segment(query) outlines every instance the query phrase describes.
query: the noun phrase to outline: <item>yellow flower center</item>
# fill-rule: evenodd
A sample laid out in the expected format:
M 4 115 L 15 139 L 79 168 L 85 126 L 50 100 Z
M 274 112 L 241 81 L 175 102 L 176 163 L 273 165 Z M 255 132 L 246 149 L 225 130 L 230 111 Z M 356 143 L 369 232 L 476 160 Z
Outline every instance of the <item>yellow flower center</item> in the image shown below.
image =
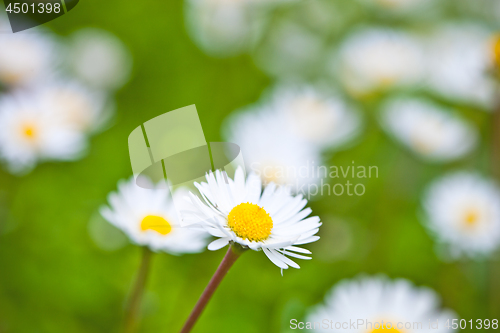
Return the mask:
M 500 34 L 496 36 L 495 37 L 493 43 L 493 55 L 496 65 L 500 67 Z
M 479 214 L 477 211 L 473 210 L 468 210 L 470 211 L 467 211 L 464 217 L 464 223 L 467 227 L 471 227 L 477 224 L 479 220 Z
M 228 216 L 228 225 L 237 236 L 243 239 L 257 242 L 265 240 L 271 235 L 271 231 L 273 227 L 273 222 L 270 216 L 263 208 L 251 203 L 242 203 L 232 209 Z
M 397 328 L 397 321 L 393 321 L 389 322 L 392 324 L 388 325 L 387 324 L 388 321 L 386 321 L 384 319 L 384 324 L 379 326 L 379 328 L 370 329 L 366 332 L 369 333 L 402 333 L 403 331 Z M 380 323 L 381 323 L 381 321 L 377 321 Z
M 24 125 L 21 130 L 24 137 L 30 140 L 32 140 L 35 138 L 36 134 L 36 130 L 35 126 L 31 125 Z
M 143 231 L 144 232 L 148 230 L 152 230 L 162 235 L 166 235 L 170 233 L 172 229 L 171 225 L 165 219 L 161 217 L 152 215 L 147 215 L 142 221 L 140 227 L 142 232 Z

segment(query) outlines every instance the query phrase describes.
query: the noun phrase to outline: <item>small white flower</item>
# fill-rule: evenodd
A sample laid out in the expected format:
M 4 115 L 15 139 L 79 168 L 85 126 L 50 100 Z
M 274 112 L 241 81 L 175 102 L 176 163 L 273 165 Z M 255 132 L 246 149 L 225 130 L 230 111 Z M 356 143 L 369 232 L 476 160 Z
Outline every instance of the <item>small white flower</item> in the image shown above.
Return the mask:
M 219 239 L 209 244 L 209 250 L 216 250 L 225 246 L 231 241 L 254 250 L 262 250 L 273 263 L 282 269 L 286 269 L 290 266 L 296 268 L 300 267 L 293 261 L 286 256 L 302 259 L 311 259 L 300 254 L 311 254 L 308 250 L 295 246 L 317 241 L 319 237 L 315 235 L 318 231 L 321 224 L 318 216 L 308 217 L 312 211 L 309 207 L 304 209 L 307 202 L 301 195 L 291 196 L 285 187 L 278 187 L 273 183 L 268 184 L 263 191 L 260 178 L 252 172 L 245 181 L 243 170 L 238 168 L 235 174 L 234 180 L 225 177 L 219 170 L 206 176 L 207 183 L 195 183 L 204 201 L 190 192 L 191 210 L 184 213 L 184 221 L 188 224 L 198 224 L 205 228 L 209 233 Z
M 0 33 L 0 84 L 8 86 L 26 86 L 49 74 L 56 67 L 56 53 L 58 49 L 57 45 L 47 31 L 37 32 L 29 31 L 31 32 L 7 33 Z
M 228 119 L 224 127 L 224 135 L 228 142 L 233 142 L 240 146 L 244 160 L 248 168 L 258 174 L 265 183 L 273 182 L 291 187 L 296 192 L 305 192 L 304 187 L 319 182 L 322 177 L 317 171 L 317 167 L 321 162 L 321 157 L 317 149 L 299 138 L 286 128 L 282 115 L 269 109 L 269 106 L 256 106 L 237 113 Z
M 214 55 L 223 56 L 237 54 L 245 51 L 256 41 L 259 36 L 265 21 L 265 15 L 262 8 L 264 3 L 258 0 L 241 0 L 237 1 L 225 0 L 188 0 L 185 4 L 186 19 L 188 31 L 195 42 L 206 52 Z
M 171 254 L 195 253 L 203 250 L 207 243 L 208 234 L 201 230 L 184 228 L 180 226 L 180 218 L 174 205 L 174 201 L 169 195 L 169 190 L 151 184 L 148 189 L 139 187 L 132 176 L 128 181 L 119 181 L 118 186 L 118 192 L 111 193 L 108 197 L 110 207 L 106 206 L 101 208 L 101 215 L 112 224 L 121 230 L 136 244 L 149 247 L 153 251 L 164 251 Z M 174 196 L 180 194 L 176 192 Z
M 407 333 L 428 332 L 450 332 L 446 327 L 446 321 L 455 315 L 449 310 L 441 310 L 439 296 L 431 289 L 424 287 L 416 287 L 410 281 L 403 279 L 390 280 L 384 276 L 371 277 L 363 276 L 350 280 L 344 280 L 335 285 L 325 299 L 325 304 L 315 307 L 308 316 L 307 322 L 316 323 L 316 332 L 380 333 L 386 330 L 397 333 L 403 332 Z M 438 319 L 438 326 L 429 329 L 429 320 L 435 324 Z M 320 327 L 324 320 L 328 320 L 328 328 Z M 355 325 L 349 324 L 354 321 Z M 347 325 L 342 326 L 347 321 Z
M 282 113 L 284 122 L 285 122 L 292 134 L 321 149 L 326 148 L 338 148 L 345 144 L 358 134 L 360 129 L 360 115 L 348 104 L 337 95 L 333 94 L 327 94 L 315 87 L 311 86 L 298 86 L 296 87 L 281 87 L 276 90 L 272 97 L 272 106 L 278 113 Z
M 421 45 L 415 38 L 405 32 L 381 28 L 366 28 L 348 37 L 340 47 L 339 56 L 339 62 L 336 66 L 341 80 L 349 92 L 357 97 L 369 94 L 375 91 L 414 84 L 420 80 L 424 64 Z
M 129 51 L 120 39 L 107 31 L 93 28 L 86 28 L 76 32 L 72 35 L 68 55 L 68 64 L 70 68 L 77 76 L 88 84 L 97 88 L 104 89 L 117 89 L 124 85 L 128 80 L 130 76 L 132 67 L 132 58 Z
M 478 140 L 478 135 L 477 130 L 468 123 L 453 114 L 451 110 L 447 110 L 428 101 L 423 99 L 409 98 L 396 98 L 390 100 L 383 105 L 382 120 L 383 127 L 398 140 L 419 156 L 429 161 L 440 162 L 450 161 L 462 157 L 474 148 Z
M 106 96 L 103 92 L 89 89 L 77 81 L 63 80 L 61 81 L 51 82 L 38 88 L 37 93 L 44 107 L 50 109 L 58 117 L 72 127 L 86 132 L 96 130 L 106 123 L 109 119 L 112 113 L 106 107 Z
M 476 174 L 462 172 L 445 176 L 432 184 L 425 195 L 423 204 L 428 217 L 427 227 L 436 235 L 438 240 L 448 246 L 452 257 L 458 257 L 462 255 L 471 257 L 490 254 L 500 245 L 500 192 L 497 186 L 491 181 L 487 180 Z
M 7 96 L 3 96 L 0 100 L 0 158 L 6 162 L 11 172 L 18 173 L 29 171 L 40 160 L 73 160 L 80 157 L 85 146 L 85 138 L 81 132 L 69 126 L 49 110 L 43 107 L 36 95 L 23 92 Z
M 494 46 L 492 34 L 483 26 L 467 23 L 446 24 L 438 28 L 428 40 L 428 85 L 432 89 L 445 97 L 462 102 L 473 103 L 488 108 L 493 104 L 495 95 L 495 86 L 493 78 L 489 77 L 487 72 L 493 64 L 495 60 Z

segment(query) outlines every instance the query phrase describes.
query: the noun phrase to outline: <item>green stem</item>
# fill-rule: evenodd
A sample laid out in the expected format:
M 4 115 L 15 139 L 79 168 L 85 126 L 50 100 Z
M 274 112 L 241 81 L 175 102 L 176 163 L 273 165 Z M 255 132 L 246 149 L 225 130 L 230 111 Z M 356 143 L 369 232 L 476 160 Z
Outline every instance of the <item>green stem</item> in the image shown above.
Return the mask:
M 240 246 L 231 245 L 222 261 L 209 283 L 201 296 L 195 306 L 186 322 L 182 328 L 181 333 L 186 333 L 190 332 L 197 320 L 201 314 L 217 288 L 226 274 L 244 250 L 239 247 Z
M 125 333 L 130 333 L 134 332 L 138 323 L 138 314 L 148 275 L 150 267 L 153 252 L 146 246 L 142 248 L 143 250 L 142 258 L 135 283 L 129 298 L 125 309 L 124 330 Z

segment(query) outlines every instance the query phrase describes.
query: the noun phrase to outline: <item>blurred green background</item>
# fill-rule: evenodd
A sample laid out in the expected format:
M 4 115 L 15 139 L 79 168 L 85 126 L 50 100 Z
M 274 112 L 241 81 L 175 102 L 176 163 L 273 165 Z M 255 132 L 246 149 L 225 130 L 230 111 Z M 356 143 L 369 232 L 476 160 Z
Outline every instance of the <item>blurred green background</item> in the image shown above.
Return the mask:
M 182 1 L 144 1 L 135 2 L 83 0 L 73 11 L 47 25 L 62 37 L 82 27 L 100 27 L 115 33 L 130 48 L 134 61 L 133 79 L 117 94 L 117 115 L 110 129 L 92 138 L 89 154 L 77 163 L 43 163 L 29 174 L 20 178 L 0 170 L 0 332 L 116 332 L 120 329 L 125 299 L 133 282 L 140 261 L 141 249 L 131 244 L 103 250 L 91 239 L 88 222 L 99 219 L 97 211 L 119 179 L 130 177 L 131 171 L 127 143 L 128 134 L 140 124 L 162 113 L 196 103 L 207 141 L 220 141 L 220 123 L 231 111 L 254 102 L 273 81 L 256 67 L 250 55 L 219 59 L 207 56 L 193 44 L 186 32 Z M 377 125 L 371 100 L 362 106 L 366 119 L 365 130 L 358 144 L 347 151 L 325 156 L 331 165 L 348 166 L 352 164 L 379 167 L 379 178 L 353 180 L 366 185 L 365 196 L 322 196 L 310 202 L 314 212 L 325 222 L 320 231 L 321 240 L 306 247 L 313 251 L 313 260 L 300 262 L 301 270 L 288 269 L 281 278 L 280 271 L 261 253 L 246 253 L 232 269 L 209 304 L 193 332 L 286 332 L 291 318 L 303 319 L 307 308 L 322 301 L 324 294 L 335 282 L 362 273 L 384 273 L 391 277 L 402 277 L 432 288 L 440 294 L 444 304 L 465 319 L 500 317 L 500 262 L 494 258 L 488 261 L 442 263 L 436 256 L 433 241 L 419 221 L 420 197 L 427 183 L 445 171 L 471 167 L 488 173 L 489 144 L 484 144 L 466 159 L 446 165 L 426 165 L 388 138 Z M 178 332 L 226 251 L 221 251 L 175 257 L 163 253 L 155 254 L 143 304 L 140 332 Z M 371 15 L 348 0 L 335 2 L 346 8 L 344 20 L 376 22 L 382 18 Z M 482 128 L 482 143 L 490 141 L 489 114 L 465 108 L 464 114 Z M 339 30 L 330 37 L 338 38 Z

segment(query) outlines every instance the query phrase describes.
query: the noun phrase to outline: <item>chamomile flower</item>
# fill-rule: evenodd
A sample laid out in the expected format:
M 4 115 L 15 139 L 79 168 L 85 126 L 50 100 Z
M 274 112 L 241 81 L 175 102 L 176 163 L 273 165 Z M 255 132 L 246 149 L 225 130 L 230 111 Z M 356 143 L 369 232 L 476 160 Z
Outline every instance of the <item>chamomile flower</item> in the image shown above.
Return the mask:
M 428 40 L 428 73 L 427 83 L 432 90 L 447 98 L 458 101 L 471 103 L 488 108 L 494 103 L 495 90 L 494 80 L 486 74 L 495 63 L 495 41 L 492 33 L 482 26 L 469 23 L 456 23 L 440 26 Z
M 224 0 L 187 0 L 185 6 L 187 28 L 193 39 L 206 53 L 221 56 L 237 54 L 246 51 L 258 38 L 262 30 L 265 19 L 264 5 L 270 5 L 258 0 L 242 0 L 238 1 Z
M 281 113 L 285 122 L 292 134 L 321 149 L 326 148 L 338 148 L 352 139 L 359 133 L 361 120 L 359 113 L 346 102 L 337 95 L 333 94 L 328 94 L 321 90 L 313 86 L 298 86 L 294 87 L 281 87 L 276 90 L 272 97 L 272 104 L 277 113 Z
M 262 182 L 256 174 L 252 173 L 245 179 L 241 166 L 235 172 L 234 180 L 224 176 L 220 170 L 206 175 L 207 183 L 195 183 L 204 201 L 190 192 L 191 208 L 184 213 L 184 221 L 188 224 L 197 224 L 203 227 L 212 235 L 219 238 L 208 245 L 208 250 L 217 250 L 231 243 L 236 243 L 256 251 L 262 250 L 273 263 L 282 269 L 286 269 L 290 266 L 296 268 L 301 268 L 293 261 L 286 256 L 302 259 L 311 259 L 301 254 L 310 254 L 310 251 L 296 246 L 316 242 L 320 238 L 316 235 L 321 225 L 319 217 L 308 217 L 313 211 L 309 208 L 304 208 L 308 201 L 300 195 L 294 196 L 290 195 L 286 187 L 277 187 L 274 183 L 270 183 L 262 191 Z
M 447 110 L 431 102 L 424 99 L 412 98 L 395 98 L 386 102 L 382 108 L 383 112 L 381 117 L 383 126 L 389 133 L 419 156 L 426 160 L 436 162 L 441 162 L 450 161 L 462 157 L 474 148 L 478 140 L 478 134 L 476 129 L 471 125 L 453 114 L 451 110 Z
M 7 86 L 24 86 L 29 85 L 41 78 L 50 74 L 56 65 L 56 53 L 58 49 L 57 45 L 48 32 L 20 32 L 15 34 L 9 33 L 4 33 L 0 34 L 0 84 Z
M 446 176 L 434 182 L 428 190 L 424 198 L 423 205 L 428 218 L 427 226 L 440 242 L 446 245 L 449 249 L 449 254 L 453 257 L 465 256 L 472 257 L 489 254 L 499 247 L 500 243 L 500 190 L 493 182 L 473 173 L 460 172 Z
M 39 88 L 37 92 L 42 104 L 56 114 L 61 120 L 66 122 L 70 126 L 82 131 L 88 132 L 99 129 L 111 116 L 111 111 L 107 106 L 106 96 L 102 91 L 92 90 L 77 81 L 67 80 L 62 80 L 45 84 Z
M 304 192 L 308 185 L 315 184 L 321 180 L 322 176 L 317 170 L 321 162 L 321 157 L 318 150 L 292 133 L 285 124 L 283 117 L 266 106 L 254 106 L 233 115 L 225 124 L 223 134 L 228 141 L 239 145 L 243 154 L 247 168 L 259 175 L 265 183 L 275 182 L 280 185 L 290 186 L 294 192 Z
M 132 176 L 128 181 L 121 181 L 118 185 L 118 192 L 113 192 L 108 196 L 109 206 L 102 207 L 100 211 L 102 216 L 113 225 L 120 229 L 136 244 L 149 247 L 152 251 L 164 251 L 170 254 L 196 253 L 202 251 L 206 247 L 208 234 L 202 230 L 184 228 L 180 226 L 180 218 L 167 189 L 149 184 L 148 189 L 139 187 Z
M 447 332 L 446 321 L 454 316 L 450 310 L 441 310 L 440 305 L 440 297 L 432 290 L 425 287 L 417 287 L 410 281 L 403 279 L 390 280 L 384 276 L 369 277 L 365 276 L 349 280 L 344 280 L 335 285 L 325 298 L 325 304 L 318 306 L 311 311 L 307 320 L 313 325 L 317 323 L 315 332 L 324 332 L 377 333 L 387 329 L 392 332 L 403 332 L 407 333 L 420 332 Z M 357 324 L 341 327 L 335 327 L 335 323 L 345 323 L 355 322 Z M 326 318 L 329 327 L 321 326 Z M 431 322 L 435 324 L 438 319 L 437 325 L 432 328 L 428 327 Z
M 85 28 L 74 33 L 71 37 L 68 54 L 68 64 L 70 68 L 76 75 L 79 78 L 91 86 L 100 89 L 117 89 L 124 85 L 128 80 L 130 76 L 132 67 L 132 59 L 129 51 L 120 39 L 109 32 L 100 29 L 90 28 Z
M 69 126 L 53 113 L 42 105 L 34 95 L 24 92 L 7 96 L 3 96 L 0 100 L 0 159 L 6 163 L 10 171 L 16 173 L 26 172 L 33 168 L 39 160 L 73 160 L 79 158 L 86 145 L 84 136 L 81 132 Z
M 337 72 L 346 89 L 355 96 L 363 96 L 381 90 L 414 84 L 419 82 L 424 65 L 421 46 L 418 40 L 407 33 L 385 28 L 365 28 L 348 37 L 341 45 L 338 57 L 338 62 L 335 63 Z

